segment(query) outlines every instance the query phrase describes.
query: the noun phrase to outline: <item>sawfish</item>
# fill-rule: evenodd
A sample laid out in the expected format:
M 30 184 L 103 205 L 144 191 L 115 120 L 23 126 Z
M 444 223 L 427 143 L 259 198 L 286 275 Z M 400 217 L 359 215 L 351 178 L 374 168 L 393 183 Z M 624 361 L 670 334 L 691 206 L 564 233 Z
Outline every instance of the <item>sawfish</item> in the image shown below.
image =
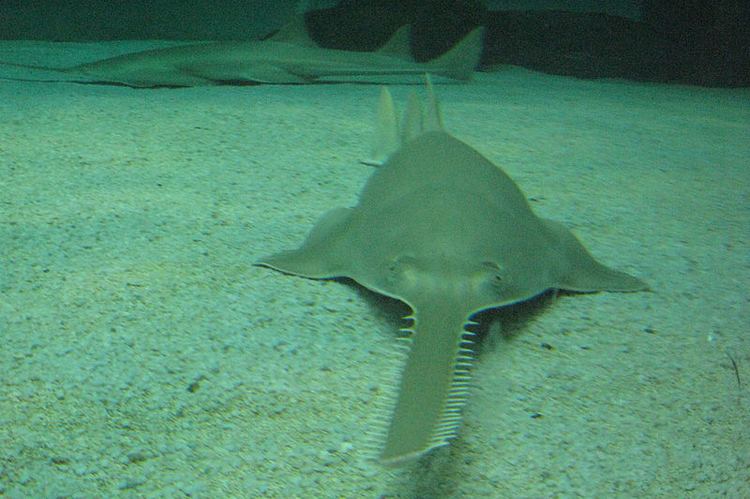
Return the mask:
M 428 79 L 427 109 L 413 96 L 409 102 L 404 120 L 398 121 L 390 94 L 385 88 L 381 95 L 374 163 L 383 163 L 368 180 L 355 207 L 334 209 L 323 216 L 300 247 L 263 258 L 257 263 L 289 274 L 318 279 L 348 277 L 370 290 L 406 303 L 411 309 L 403 341 L 404 363 L 394 403 L 386 412 L 380 427 L 373 430 L 377 442 L 377 456 L 382 463 L 399 464 L 423 455 L 432 449 L 448 444 L 458 431 L 469 391 L 474 334 L 466 329 L 479 311 L 512 305 L 554 289 L 582 292 L 611 291 L 630 292 L 648 289 L 643 280 L 599 263 L 564 224 L 536 216 L 521 190 L 504 171 L 467 144 L 445 131 L 437 102 Z
M 479 62 L 482 47 L 483 27 L 474 29 L 443 55 L 424 63 L 415 62 L 410 51 L 410 25 L 402 26 L 379 50 L 372 52 L 359 52 L 321 48 L 311 39 L 305 27 L 303 16 L 298 16 L 269 39 L 256 41 L 215 42 L 177 46 L 131 53 L 71 67 L 46 67 L 4 62 L 0 65 L 52 71 L 64 74 L 64 79 L 5 78 L 30 81 L 69 81 L 81 83 L 117 84 L 134 87 L 183 87 L 228 84 L 297 84 L 340 81 L 377 82 L 379 77 L 391 75 L 420 75 L 427 72 L 458 80 L 468 80 Z

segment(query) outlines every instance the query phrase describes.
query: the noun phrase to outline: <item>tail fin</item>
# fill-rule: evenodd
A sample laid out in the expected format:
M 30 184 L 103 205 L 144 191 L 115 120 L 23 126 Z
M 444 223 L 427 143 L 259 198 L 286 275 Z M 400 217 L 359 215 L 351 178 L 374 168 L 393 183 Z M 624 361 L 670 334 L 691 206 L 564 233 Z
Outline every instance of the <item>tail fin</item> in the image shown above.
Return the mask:
M 451 78 L 461 80 L 469 80 L 473 73 L 479 63 L 482 50 L 484 33 L 484 27 L 478 27 L 472 31 L 444 54 L 426 63 L 428 71 L 437 74 Z

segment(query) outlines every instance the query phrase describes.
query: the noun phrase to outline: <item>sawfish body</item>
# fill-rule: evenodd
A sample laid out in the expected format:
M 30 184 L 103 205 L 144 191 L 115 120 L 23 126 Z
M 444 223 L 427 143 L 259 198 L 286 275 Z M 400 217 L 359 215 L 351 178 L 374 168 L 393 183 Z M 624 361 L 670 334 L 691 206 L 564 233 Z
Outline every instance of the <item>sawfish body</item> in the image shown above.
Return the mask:
M 442 56 L 425 63 L 417 63 L 410 54 L 410 30 L 408 25 L 399 29 L 385 45 L 375 52 L 358 52 L 321 48 L 312 41 L 306 31 L 302 18 L 298 18 L 266 41 L 219 42 L 185 45 L 126 54 L 98 61 L 65 68 L 26 65 L 13 63 L 0 63 L 12 66 L 55 71 L 66 75 L 65 81 L 88 83 L 118 84 L 135 87 L 176 87 L 227 84 L 295 84 L 355 80 L 360 82 L 388 75 L 414 75 L 428 72 L 459 80 L 469 79 L 479 61 L 482 45 L 483 28 L 475 29 Z
M 394 464 L 416 458 L 456 437 L 467 396 L 473 356 L 471 348 L 473 333 L 465 329 L 477 312 L 525 301 L 553 288 L 584 292 L 607 291 L 640 291 L 648 288 L 642 280 L 599 263 L 564 225 L 539 217 L 533 212 L 523 193 L 507 174 L 467 144 L 450 135 L 443 128 L 436 99 L 431 90 L 426 114 L 414 97 L 410 103 L 400 132 L 389 92 L 382 92 L 375 159 L 383 164 L 367 182 L 355 207 L 334 209 L 323 216 L 301 247 L 262 258 L 259 264 L 291 274 L 313 278 L 349 277 L 371 290 L 405 302 L 412 309 L 405 344 L 403 373 L 396 386 L 398 394 L 380 428 L 375 428 L 380 462 Z

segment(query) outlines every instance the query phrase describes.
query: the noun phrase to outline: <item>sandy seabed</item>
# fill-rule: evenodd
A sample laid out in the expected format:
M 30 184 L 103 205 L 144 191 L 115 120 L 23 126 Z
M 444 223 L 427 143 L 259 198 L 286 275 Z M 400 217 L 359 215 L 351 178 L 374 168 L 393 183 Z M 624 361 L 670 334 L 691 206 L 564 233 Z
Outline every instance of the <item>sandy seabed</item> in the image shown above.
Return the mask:
M 517 182 L 539 215 L 567 223 L 600 261 L 644 278 L 654 289 L 645 293 L 547 296 L 526 305 L 484 314 L 472 392 L 460 437 L 423 460 L 402 468 L 383 468 L 368 459 L 367 431 L 378 420 L 373 410 L 393 385 L 391 351 L 406 307 L 345 282 L 305 280 L 252 265 L 261 256 L 298 245 L 324 210 L 353 204 L 372 169 L 357 162 L 368 154 L 379 87 L 359 84 L 151 89 L 79 84 L 0 81 L 0 493 L 8 497 L 345 497 L 349 498 L 750 497 L 750 303 L 750 92 L 615 81 L 585 81 L 507 68 L 467 83 L 437 86 L 448 129 L 502 167 Z M 63 61 L 58 45 L 4 42 L 0 55 L 52 63 Z M 91 60 L 101 47 L 72 44 L 64 54 Z M 391 85 L 398 104 L 417 86 Z

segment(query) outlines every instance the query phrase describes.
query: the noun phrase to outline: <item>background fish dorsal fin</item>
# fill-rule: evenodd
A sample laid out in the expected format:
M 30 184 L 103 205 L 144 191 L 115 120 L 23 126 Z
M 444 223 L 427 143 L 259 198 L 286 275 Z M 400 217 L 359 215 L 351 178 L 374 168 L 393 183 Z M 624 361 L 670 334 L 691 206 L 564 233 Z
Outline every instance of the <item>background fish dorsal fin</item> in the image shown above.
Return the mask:
M 410 40 L 411 34 L 411 25 L 404 25 L 396 31 L 386 43 L 377 50 L 377 53 L 389 55 L 403 59 L 413 61 L 413 58 L 411 54 L 411 44 Z
M 303 46 L 312 46 L 317 47 L 318 45 L 312 40 L 306 27 L 305 16 L 300 14 L 293 17 L 291 21 L 282 27 L 272 36 L 267 39 L 267 41 L 281 42 L 286 43 Z

